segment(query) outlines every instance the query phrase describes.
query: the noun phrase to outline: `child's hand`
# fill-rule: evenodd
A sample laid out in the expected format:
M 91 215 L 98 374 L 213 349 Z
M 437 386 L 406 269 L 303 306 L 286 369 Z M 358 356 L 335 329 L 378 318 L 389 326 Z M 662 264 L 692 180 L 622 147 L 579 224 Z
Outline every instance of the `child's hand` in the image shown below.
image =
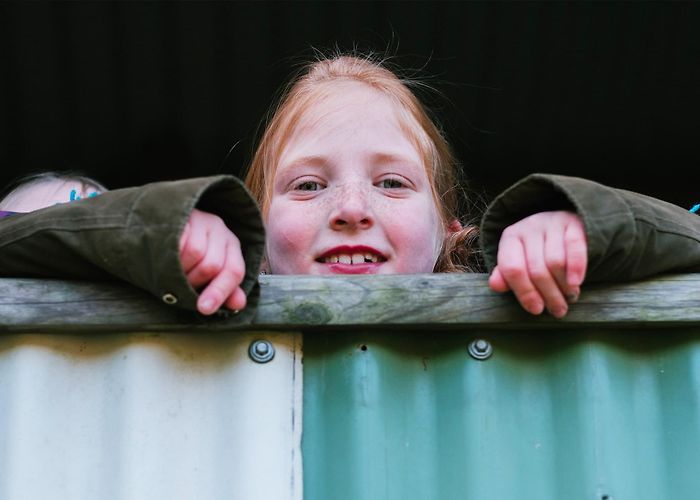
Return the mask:
M 212 314 L 225 304 L 227 308 L 234 310 L 244 309 L 246 303 L 246 296 L 240 286 L 245 274 L 245 266 L 238 238 L 232 233 L 218 216 L 195 209 L 190 216 L 180 239 L 180 262 L 188 280 L 193 288 L 201 291 L 196 305 L 199 312 L 206 315 Z
M 537 213 L 510 226 L 503 231 L 499 244 L 496 266 L 489 279 L 489 285 L 494 291 L 501 292 L 512 290 L 523 308 L 533 314 L 540 314 L 545 307 L 554 316 L 561 319 L 568 311 L 567 303 L 574 303 L 578 298 L 587 267 L 587 242 L 584 226 L 579 216 L 574 213 L 565 211 L 553 211 Z

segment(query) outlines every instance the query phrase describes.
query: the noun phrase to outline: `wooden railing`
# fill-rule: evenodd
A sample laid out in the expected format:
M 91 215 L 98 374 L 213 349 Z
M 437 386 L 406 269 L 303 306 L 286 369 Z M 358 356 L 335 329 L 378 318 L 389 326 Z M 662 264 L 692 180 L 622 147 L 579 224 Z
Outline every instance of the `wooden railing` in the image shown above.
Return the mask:
M 359 326 L 389 328 L 429 325 L 444 330 L 474 326 L 481 328 L 552 328 L 614 323 L 618 327 L 642 327 L 646 325 L 700 325 L 700 274 L 669 275 L 635 283 L 585 285 L 579 301 L 565 318 L 558 320 L 546 315 L 535 317 L 524 312 L 510 294 L 500 295 L 489 290 L 484 274 L 425 274 L 411 275 L 320 277 L 314 276 L 260 276 L 260 303 L 252 322 L 243 323 L 237 318 L 207 318 L 163 304 L 145 292 L 122 283 L 96 283 L 30 279 L 0 279 L 0 332 L 116 331 L 277 330 L 347 329 Z

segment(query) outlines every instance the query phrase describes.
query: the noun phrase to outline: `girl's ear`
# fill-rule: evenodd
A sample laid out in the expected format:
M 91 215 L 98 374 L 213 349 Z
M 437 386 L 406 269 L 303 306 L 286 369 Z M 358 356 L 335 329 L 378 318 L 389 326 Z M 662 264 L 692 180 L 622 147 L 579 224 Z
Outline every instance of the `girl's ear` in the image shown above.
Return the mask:
M 464 228 L 458 219 L 453 219 L 447 226 L 447 230 L 448 234 L 452 234 L 460 231 Z

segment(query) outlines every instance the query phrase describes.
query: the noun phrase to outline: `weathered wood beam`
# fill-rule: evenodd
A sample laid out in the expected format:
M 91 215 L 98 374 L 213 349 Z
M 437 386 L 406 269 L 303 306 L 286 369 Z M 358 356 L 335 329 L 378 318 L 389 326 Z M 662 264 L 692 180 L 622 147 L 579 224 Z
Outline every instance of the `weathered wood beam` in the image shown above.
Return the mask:
M 261 276 L 261 302 L 251 324 L 240 324 L 247 317 L 207 318 L 165 305 L 144 292 L 128 285 L 117 283 L 96 283 L 30 279 L 0 279 L 0 332 L 149 331 L 238 330 L 292 330 L 368 328 L 385 329 L 421 328 L 430 325 L 431 331 L 472 328 L 528 329 L 584 327 L 596 325 L 615 327 L 700 326 L 700 274 L 669 275 L 646 281 L 627 284 L 585 286 L 579 301 L 564 319 L 558 320 L 546 315 L 534 317 L 524 312 L 510 295 L 498 295 L 489 290 L 484 274 L 426 274 L 406 276 Z

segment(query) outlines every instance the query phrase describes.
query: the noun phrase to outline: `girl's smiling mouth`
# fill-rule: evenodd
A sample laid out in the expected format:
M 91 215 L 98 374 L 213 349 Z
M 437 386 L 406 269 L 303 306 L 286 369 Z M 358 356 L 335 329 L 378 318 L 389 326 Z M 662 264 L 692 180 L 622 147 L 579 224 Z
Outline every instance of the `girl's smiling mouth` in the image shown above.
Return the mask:
M 364 246 L 337 246 L 325 252 L 315 259 L 317 263 L 329 265 L 329 271 L 341 274 L 363 274 L 376 272 L 377 268 L 388 259 L 380 252 L 372 247 Z

